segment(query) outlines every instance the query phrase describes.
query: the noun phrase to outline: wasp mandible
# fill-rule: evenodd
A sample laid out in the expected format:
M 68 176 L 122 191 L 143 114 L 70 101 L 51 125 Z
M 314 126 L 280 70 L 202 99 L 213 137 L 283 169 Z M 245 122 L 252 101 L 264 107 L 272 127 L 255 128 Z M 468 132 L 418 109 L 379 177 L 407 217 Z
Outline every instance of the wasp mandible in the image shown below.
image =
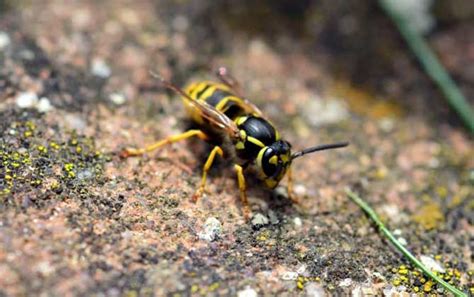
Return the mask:
M 155 143 L 140 149 L 126 149 L 121 153 L 123 157 L 137 156 L 157 149 L 165 145 L 192 137 L 197 137 L 215 145 L 211 151 L 204 165 L 200 186 L 193 196 L 195 202 L 204 193 L 208 173 L 217 155 L 228 157 L 233 160 L 240 192 L 240 198 L 244 208 L 244 215 L 248 219 L 250 211 L 247 198 L 244 171 L 254 171 L 257 176 L 268 188 L 273 189 L 277 186 L 284 176 L 288 174 L 288 190 L 289 196 L 292 200 L 292 188 L 291 165 L 294 160 L 305 155 L 319 151 L 340 148 L 347 146 L 348 142 L 320 145 L 291 153 L 291 144 L 281 138 L 280 134 L 270 121 L 265 118 L 259 108 L 242 96 L 239 83 L 230 75 L 224 66 L 217 69 L 217 76 L 221 82 L 206 81 L 193 83 L 183 90 L 172 83 L 151 72 L 154 77 L 160 80 L 162 85 L 172 90 L 181 96 L 188 114 L 198 128 L 189 130 L 181 134 L 170 136 Z

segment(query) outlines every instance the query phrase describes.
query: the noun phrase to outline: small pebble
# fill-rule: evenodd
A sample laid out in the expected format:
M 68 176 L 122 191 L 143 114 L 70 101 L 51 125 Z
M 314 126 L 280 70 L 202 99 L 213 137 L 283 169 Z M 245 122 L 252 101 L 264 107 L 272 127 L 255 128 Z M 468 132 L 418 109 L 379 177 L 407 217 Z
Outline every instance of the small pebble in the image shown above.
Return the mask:
M 94 58 L 96 59 L 93 59 L 92 64 L 91 73 L 96 76 L 103 78 L 106 78 L 110 76 L 111 74 L 111 70 L 110 68 L 103 59 L 98 58 Z
M 397 205 L 393 204 L 386 204 L 381 208 L 384 213 L 389 217 L 392 218 L 396 218 L 400 217 L 400 211 Z M 397 236 L 397 235 L 401 235 L 401 230 L 399 229 L 395 229 L 397 230 L 394 230 L 393 234 Z
M 428 165 L 429 167 L 434 169 L 439 167 L 440 166 L 440 162 L 438 158 L 431 158 L 428 163 Z
M 341 287 L 347 287 L 351 286 L 352 282 L 352 279 L 351 278 L 347 278 L 343 280 L 339 283 L 340 288 Z
M 73 129 L 79 131 L 83 131 L 87 126 L 87 124 L 84 119 L 80 116 L 76 114 L 74 114 L 70 113 L 72 114 L 67 114 L 65 117 L 65 121 L 71 129 Z
M 296 280 L 298 277 L 298 273 L 293 271 L 288 271 L 284 272 L 281 276 L 281 279 L 284 280 Z
M 286 199 L 287 197 L 288 199 L 288 195 L 287 188 L 283 186 L 280 185 L 275 188 L 274 193 L 276 196 L 277 197 L 282 197 Z
M 123 94 L 119 93 L 113 93 L 111 94 L 110 94 L 109 98 L 111 102 L 117 105 L 121 105 L 125 103 L 126 102 L 126 98 Z
M 366 285 L 357 285 L 351 292 L 351 296 L 354 297 L 374 296 L 376 296 L 377 295 L 375 290 L 373 288 L 369 287 Z
M 204 224 L 202 232 L 198 233 L 198 237 L 203 240 L 205 240 L 211 242 L 219 238 L 220 235 L 222 230 L 222 226 L 219 220 L 213 217 L 209 217 Z
M 323 297 L 327 296 L 324 289 L 321 285 L 318 284 L 313 282 L 310 282 L 306 284 L 304 288 L 305 296 L 308 297 Z
M 270 223 L 273 225 L 275 225 L 279 223 L 279 220 L 274 211 L 270 210 L 268 212 L 268 216 L 270 220 Z
M 302 196 L 306 195 L 307 191 L 307 190 L 305 186 L 301 184 L 296 184 L 298 185 L 295 185 L 293 189 L 295 194 L 298 196 Z
M 0 31 L 0 50 L 2 50 L 9 46 L 11 42 L 9 35 L 7 33 Z
M 384 118 L 379 121 L 379 126 L 383 132 L 389 133 L 389 132 L 393 131 L 395 124 L 394 120 L 390 118 Z
M 297 228 L 298 226 L 298 228 L 302 226 L 302 222 L 301 218 L 297 217 L 296 216 L 293 220 L 293 224 L 294 223 Z
M 302 111 L 305 118 L 312 126 L 317 127 L 340 122 L 348 118 L 349 114 L 347 107 L 342 100 L 331 99 L 333 100 L 311 100 L 304 110 Z
M 420 258 L 420 260 L 429 270 L 438 272 L 443 273 L 447 272 L 445 270 L 439 262 L 429 256 L 421 255 Z
M 391 285 L 389 285 L 383 289 L 383 295 L 386 297 L 388 297 L 397 296 L 398 292 L 396 288 Z
M 307 269 L 306 265 L 301 265 L 303 266 L 300 266 L 297 270 L 298 275 L 304 275 L 306 273 L 306 269 Z
M 48 98 L 44 97 L 42 97 L 39 101 L 37 105 L 36 104 L 36 108 L 39 112 L 44 113 L 46 113 L 52 110 L 53 108 L 53 107 L 50 102 Z
M 403 285 L 397 287 L 398 292 L 405 292 L 407 289 L 407 287 Z
M 237 296 L 240 297 L 256 297 L 258 296 L 257 292 L 253 289 L 249 287 L 246 288 L 246 289 L 239 291 L 238 290 Z
M 268 224 L 269 223 L 269 219 L 265 216 L 260 213 L 256 213 L 253 217 L 251 221 L 253 227 L 257 228 L 257 229 Z
M 37 271 L 41 273 L 41 274 L 45 276 L 49 275 L 54 272 L 54 268 L 50 263 L 46 261 L 43 261 L 36 265 L 36 267 Z
M 16 105 L 20 108 L 33 108 L 37 109 L 40 113 L 45 113 L 53 109 L 53 107 L 50 102 L 48 98 L 44 97 L 38 100 L 38 97 L 36 93 L 32 92 L 23 92 L 18 95 L 16 99 Z
M 79 171 L 77 174 L 78 181 L 79 180 L 84 180 L 91 179 L 93 176 L 93 172 L 88 169 L 84 169 L 86 170 Z
M 16 98 L 16 105 L 21 108 L 31 108 L 35 107 L 38 102 L 38 97 L 36 93 L 32 92 L 21 92 Z
M 400 244 L 404 246 L 408 245 L 407 244 L 407 243 L 406 239 L 402 237 L 398 237 L 397 239 Z

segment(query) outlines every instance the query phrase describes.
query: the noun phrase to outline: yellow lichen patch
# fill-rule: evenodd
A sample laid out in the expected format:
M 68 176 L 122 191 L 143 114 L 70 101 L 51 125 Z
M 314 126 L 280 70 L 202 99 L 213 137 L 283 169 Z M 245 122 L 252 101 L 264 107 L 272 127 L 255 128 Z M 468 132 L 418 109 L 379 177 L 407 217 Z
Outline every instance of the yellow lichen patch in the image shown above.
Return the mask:
M 352 86 L 345 82 L 339 81 L 332 88 L 331 93 L 336 96 L 344 98 L 349 105 L 350 109 L 357 113 L 378 119 L 394 117 L 400 117 L 402 114 L 402 108 L 392 100 L 385 98 L 381 98 L 371 92 L 359 89 Z
M 60 145 L 53 141 L 51 141 L 49 145 L 52 149 L 57 150 L 59 150 L 60 149 Z
M 458 206 L 461 204 L 472 195 L 472 191 L 470 187 L 466 186 L 461 186 L 461 188 L 457 192 L 452 198 L 448 205 L 448 207 L 453 208 Z
M 436 193 L 437 193 L 439 197 L 444 198 L 448 195 L 448 191 L 446 187 L 440 186 L 439 185 L 436 189 Z
M 319 282 L 321 281 L 320 277 L 309 277 L 301 276 L 301 275 L 297 277 L 296 282 L 296 286 L 299 290 L 303 290 L 305 285 L 309 282 Z
M 437 203 L 433 202 L 428 202 L 419 209 L 412 217 L 412 219 L 426 229 L 430 230 L 438 227 L 445 222 L 445 218 L 441 210 L 441 208 Z
M 211 292 L 216 291 L 220 286 L 221 285 L 217 282 L 216 282 L 212 284 L 208 287 L 208 291 Z
M 265 241 L 269 239 L 270 235 L 271 235 L 269 230 L 266 230 L 262 232 L 256 237 L 256 240 L 261 241 Z
M 40 145 L 36 147 L 38 148 L 37 149 L 40 153 L 45 154 L 48 152 L 47 148 L 45 146 L 41 145 Z
M 423 291 L 427 293 L 431 292 L 433 284 L 432 281 L 430 281 L 426 282 L 423 286 Z
M 199 290 L 199 286 L 197 285 L 192 285 L 191 290 L 190 289 L 191 293 L 197 293 Z

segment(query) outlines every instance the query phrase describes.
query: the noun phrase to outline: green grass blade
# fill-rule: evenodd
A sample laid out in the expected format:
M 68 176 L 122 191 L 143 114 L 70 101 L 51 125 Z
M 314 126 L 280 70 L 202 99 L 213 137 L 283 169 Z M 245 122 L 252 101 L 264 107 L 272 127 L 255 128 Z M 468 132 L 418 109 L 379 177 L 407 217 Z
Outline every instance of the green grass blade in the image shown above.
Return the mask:
M 346 189 L 346 193 L 368 216 L 368 217 L 372 219 L 379 229 L 406 258 L 408 258 L 411 263 L 422 271 L 436 282 L 451 292 L 456 296 L 460 296 L 467 297 L 465 293 L 453 286 L 449 284 L 439 277 L 432 272 L 426 267 L 409 251 L 399 242 L 385 226 L 373 209 L 356 194 L 349 189 Z
M 392 3 L 394 0 L 379 0 L 379 4 L 396 25 L 410 48 L 421 64 L 427 74 L 440 88 L 449 104 L 457 113 L 472 134 L 474 131 L 474 111 L 464 96 L 443 66 L 439 61 L 437 57 L 433 51 L 422 36 L 409 25 L 404 16 L 397 12 Z

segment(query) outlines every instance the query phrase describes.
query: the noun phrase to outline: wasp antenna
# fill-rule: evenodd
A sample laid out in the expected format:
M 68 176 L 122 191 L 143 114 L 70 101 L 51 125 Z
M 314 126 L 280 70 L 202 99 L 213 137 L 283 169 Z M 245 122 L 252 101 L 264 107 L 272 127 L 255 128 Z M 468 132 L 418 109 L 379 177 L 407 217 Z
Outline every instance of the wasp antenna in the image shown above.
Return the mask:
M 308 148 L 301 151 L 296 152 L 291 155 L 292 160 L 301 156 L 319 151 L 340 148 L 348 146 L 350 144 L 347 142 L 339 142 L 341 143 L 337 143 L 320 145 Z

